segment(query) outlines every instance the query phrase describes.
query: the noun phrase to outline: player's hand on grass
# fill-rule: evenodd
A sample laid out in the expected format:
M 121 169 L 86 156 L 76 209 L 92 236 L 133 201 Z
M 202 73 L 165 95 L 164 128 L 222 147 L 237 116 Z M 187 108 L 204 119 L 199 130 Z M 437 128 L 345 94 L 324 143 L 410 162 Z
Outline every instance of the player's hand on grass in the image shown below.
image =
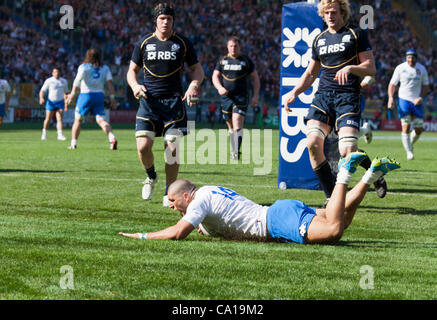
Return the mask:
M 139 239 L 140 237 L 140 233 L 127 233 L 119 232 L 119 235 L 130 238 L 135 238 Z

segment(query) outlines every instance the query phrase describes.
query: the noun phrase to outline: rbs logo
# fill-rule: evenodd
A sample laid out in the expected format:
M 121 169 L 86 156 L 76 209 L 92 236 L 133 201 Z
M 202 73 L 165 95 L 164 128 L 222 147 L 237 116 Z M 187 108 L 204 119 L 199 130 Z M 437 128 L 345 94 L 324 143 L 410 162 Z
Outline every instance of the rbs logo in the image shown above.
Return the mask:
M 176 60 L 177 56 L 177 54 L 176 52 L 164 51 L 157 51 L 159 52 L 154 51 L 150 51 L 148 52 L 147 53 L 147 60 Z
M 319 79 L 316 79 L 308 91 L 301 93 L 296 99 L 295 104 L 301 103 L 299 107 L 292 108 L 291 112 L 287 112 L 283 109 L 281 113 L 281 128 L 284 134 L 280 140 L 280 154 L 283 160 L 290 163 L 298 162 L 306 149 L 307 143 L 307 138 L 299 138 L 306 130 L 304 119 L 308 112 L 307 106 L 310 104 L 318 87 Z M 287 39 L 283 41 L 283 48 L 282 52 L 284 57 L 282 63 L 282 69 L 289 68 L 296 76 L 291 77 L 281 76 L 281 83 L 282 88 L 290 87 L 290 90 L 298 84 L 300 79 L 299 74 L 302 74 L 309 64 L 312 57 L 312 50 L 311 48 L 315 38 L 320 34 L 321 30 L 316 28 L 310 32 L 308 28 L 301 28 L 297 27 L 293 32 L 288 28 L 283 28 L 283 33 Z M 302 41 L 307 45 L 300 46 L 299 51 L 306 51 L 302 56 L 296 50 L 296 44 Z M 283 106 L 288 97 L 288 92 L 281 97 L 281 104 Z M 294 123 L 293 127 L 289 124 L 289 120 Z M 325 45 L 321 41 L 318 45 Z M 293 150 L 289 150 L 291 146 Z
M 321 55 L 333 53 L 341 52 L 345 51 L 345 44 L 343 43 L 339 43 L 341 44 L 337 44 L 321 47 L 320 46 L 319 55 Z
M 298 68 L 302 67 L 305 68 L 308 66 L 311 59 L 311 47 L 315 37 L 322 31 L 318 28 L 314 29 L 310 34 L 308 28 L 296 28 L 294 33 L 287 27 L 283 29 L 283 33 L 287 39 L 283 41 L 283 55 L 287 57 L 282 64 L 284 68 L 288 68 L 294 61 L 294 67 Z M 308 47 L 306 51 L 302 56 L 297 53 L 295 49 L 296 44 L 301 41 L 304 41 Z

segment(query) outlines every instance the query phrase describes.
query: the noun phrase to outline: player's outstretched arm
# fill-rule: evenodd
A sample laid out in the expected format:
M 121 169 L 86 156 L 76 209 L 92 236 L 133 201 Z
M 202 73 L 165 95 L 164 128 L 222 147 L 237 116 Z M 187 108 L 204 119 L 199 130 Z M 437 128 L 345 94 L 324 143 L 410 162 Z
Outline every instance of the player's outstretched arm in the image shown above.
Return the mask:
M 185 220 L 182 219 L 175 225 L 167 228 L 156 232 L 147 233 L 144 237 L 141 236 L 145 234 L 137 233 L 127 233 L 119 232 L 119 235 L 131 238 L 135 238 L 156 239 L 179 240 L 185 239 L 192 231 L 195 227 Z

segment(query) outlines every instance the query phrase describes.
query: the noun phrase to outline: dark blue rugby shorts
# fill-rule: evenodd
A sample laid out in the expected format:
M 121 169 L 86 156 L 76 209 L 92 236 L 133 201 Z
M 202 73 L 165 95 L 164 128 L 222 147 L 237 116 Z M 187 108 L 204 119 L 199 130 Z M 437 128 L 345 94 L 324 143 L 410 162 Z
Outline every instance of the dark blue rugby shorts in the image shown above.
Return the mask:
M 321 92 L 316 92 L 315 96 L 310 106 L 308 114 L 305 119 L 305 123 L 311 119 L 320 121 L 329 125 L 337 131 L 342 127 L 353 127 L 359 130 L 361 117 L 360 102 L 360 93 L 342 92 L 323 91 Z

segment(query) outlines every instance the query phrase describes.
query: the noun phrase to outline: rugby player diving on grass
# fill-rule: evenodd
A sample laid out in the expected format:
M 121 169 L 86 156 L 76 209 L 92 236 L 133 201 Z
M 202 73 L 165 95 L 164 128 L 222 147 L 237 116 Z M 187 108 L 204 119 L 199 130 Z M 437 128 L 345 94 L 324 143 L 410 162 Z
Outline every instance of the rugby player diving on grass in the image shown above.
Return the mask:
M 399 168 L 400 164 L 390 158 L 374 159 L 370 167 L 353 189 L 347 192 L 348 185 L 353 174 L 361 162 L 369 156 L 362 152 L 352 152 L 340 160 L 338 166 L 339 170 L 335 186 L 330 200 L 325 209 L 317 209 L 309 207 L 301 201 L 288 199 L 276 201 L 272 206 L 264 206 L 257 204 L 228 188 L 217 186 L 204 186 L 198 189 L 191 181 L 184 179 L 178 179 L 170 185 L 168 192 L 170 206 L 174 211 L 179 211 L 182 217 L 176 224 L 160 231 L 147 233 L 126 233 L 120 232 L 119 234 L 126 237 L 144 239 L 165 239 L 180 240 L 185 238 L 196 228 L 201 234 L 233 240 L 255 240 L 313 244 L 334 243 L 340 240 L 344 231 L 351 223 L 358 207 L 365 195 L 370 185 L 388 172 Z

